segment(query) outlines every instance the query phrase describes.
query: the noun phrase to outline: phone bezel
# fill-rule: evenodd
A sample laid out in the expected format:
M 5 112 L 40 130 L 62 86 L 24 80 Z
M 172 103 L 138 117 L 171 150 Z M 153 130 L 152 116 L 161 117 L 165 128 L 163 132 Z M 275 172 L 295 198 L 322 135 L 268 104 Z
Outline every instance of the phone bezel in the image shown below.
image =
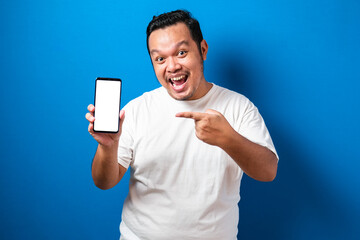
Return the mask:
M 120 89 L 119 106 L 119 113 L 121 109 L 121 98 L 122 84 L 123 84 L 121 79 L 119 78 L 113 78 L 101 77 L 97 77 L 95 81 L 95 88 L 94 99 L 94 103 L 95 109 L 94 114 L 95 120 L 96 118 L 96 105 L 95 107 L 96 100 L 97 81 L 99 80 L 106 81 L 119 81 L 120 83 Z M 119 131 L 119 126 L 120 116 L 118 119 L 118 126 L 117 131 L 101 131 L 95 130 L 95 121 L 94 124 L 93 131 L 97 133 L 118 133 Z

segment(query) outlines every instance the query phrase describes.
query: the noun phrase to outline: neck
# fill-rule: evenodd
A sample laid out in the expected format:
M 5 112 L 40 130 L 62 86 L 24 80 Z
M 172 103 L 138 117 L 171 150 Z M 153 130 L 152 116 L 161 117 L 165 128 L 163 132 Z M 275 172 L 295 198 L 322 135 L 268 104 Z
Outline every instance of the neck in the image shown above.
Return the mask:
M 204 96 L 209 92 L 213 85 L 214 84 L 207 82 L 204 78 L 198 89 L 199 94 L 200 93 L 197 97 L 196 95 L 196 99 L 202 98 Z

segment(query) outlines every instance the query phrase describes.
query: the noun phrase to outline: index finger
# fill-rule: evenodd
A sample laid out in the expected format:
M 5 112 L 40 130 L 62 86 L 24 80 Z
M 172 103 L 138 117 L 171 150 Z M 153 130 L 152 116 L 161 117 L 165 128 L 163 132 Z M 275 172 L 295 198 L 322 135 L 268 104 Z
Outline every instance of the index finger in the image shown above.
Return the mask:
M 204 118 L 206 114 L 205 113 L 195 112 L 181 112 L 176 114 L 176 117 L 189 118 L 193 119 L 197 121 L 198 121 Z

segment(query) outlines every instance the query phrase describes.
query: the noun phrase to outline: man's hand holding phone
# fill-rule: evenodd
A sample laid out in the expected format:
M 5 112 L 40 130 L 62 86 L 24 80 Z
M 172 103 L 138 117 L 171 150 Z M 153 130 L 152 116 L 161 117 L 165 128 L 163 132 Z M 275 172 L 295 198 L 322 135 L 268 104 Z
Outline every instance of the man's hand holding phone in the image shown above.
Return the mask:
M 114 146 L 114 143 L 117 144 L 121 133 L 121 129 L 122 123 L 124 119 L 124 111 L 120 111 L 121 93 L 122 83 L 121 79 L 117 78 L 106 78 L 98 77 L 95 82 L 95 88 L 94 105 L 90 104 L 88 107 L 88 111 L 89 111 L 86 115 L 86 119 L 90 122 L 88 127 L 88 131 L 101 146 L 106 148 Z
M 124 120 L 125 115 L 125 111 L 121 109 L 119 116 L 119 131 L 116 133 L 114 133 L 94 132 L 94 126 L 95 116 L 94 118 L 95 106 L 91 103 L 88 107 L 88 112 L 85 117 L 89 122 L 88 131 L 99 144 L 105 147 L 110 147 L 114 145 L 112 144 L 117 144 L 121 134 L 122 124 Z

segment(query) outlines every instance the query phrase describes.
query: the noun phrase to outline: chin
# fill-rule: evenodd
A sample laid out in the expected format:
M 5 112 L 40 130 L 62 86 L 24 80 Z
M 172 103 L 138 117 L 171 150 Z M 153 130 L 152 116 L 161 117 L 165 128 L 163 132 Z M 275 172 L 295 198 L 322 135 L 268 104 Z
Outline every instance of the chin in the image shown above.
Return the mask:
M 180 94 L 172 94 L 171 96 L 175 99 L 179 101 L 183 101 L 190 100 L 193 96 L 195 94 L 178 95 Z

